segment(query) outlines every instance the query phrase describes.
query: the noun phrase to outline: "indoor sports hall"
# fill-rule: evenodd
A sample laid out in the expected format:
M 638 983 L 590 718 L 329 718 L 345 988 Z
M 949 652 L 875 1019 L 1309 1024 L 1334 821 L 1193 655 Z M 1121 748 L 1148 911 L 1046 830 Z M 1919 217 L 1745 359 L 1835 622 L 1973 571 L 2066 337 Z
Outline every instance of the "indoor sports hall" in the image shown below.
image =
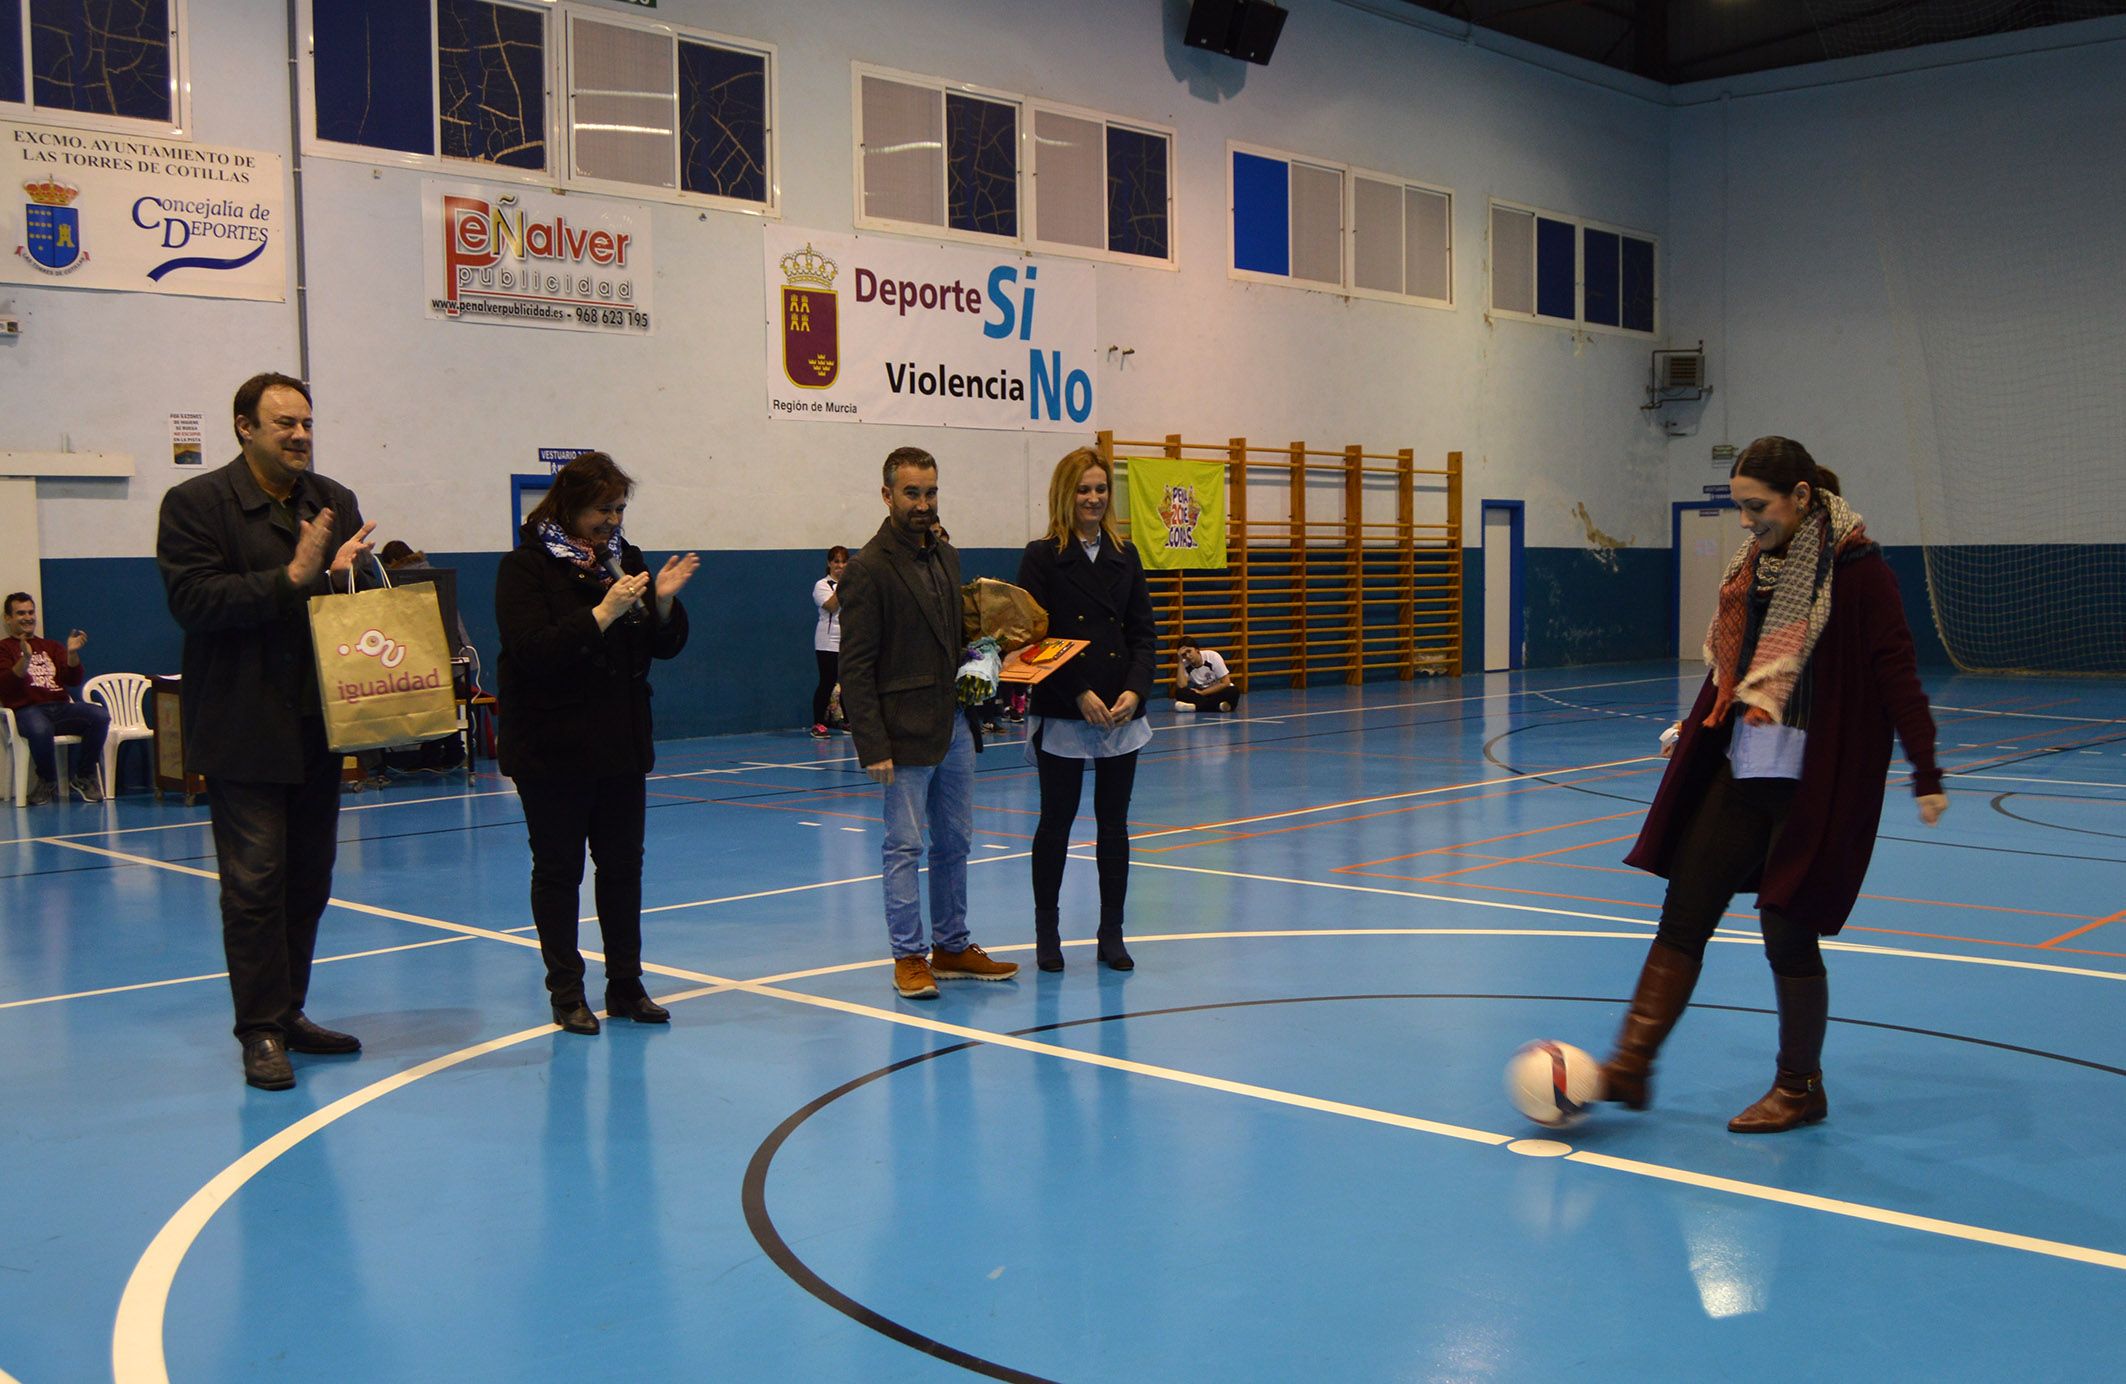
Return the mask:
M 2103 1379 L 2116 1373 L 2126 1262 L 2126 557 L 2107 504 L 2126 418 L 2124 6 L 1792 0 L 1552 6 L 1395 0 L 817 0 L 0 1 L 0 694 L 0 1384 L 633 1378 L 857 1381 Z M 1126 813 L 1128 970 L 1105 950 L 1095 790 L 1072 819 L 1060 897 L 1061 969 L 1036 968 L 1041 703 L 979 708 L 966 885 L 971 938 L 1016 976 L 904 997 L 884 922 L 892 823 L 847 675 L 830 701 L 822 570 L 895 537 L 897 479 L 930 473 L 962 579 L 1018 580 L 1065 522 L 1051 475 L 1088 447 L 1147 593 L 1154 670 Z M 361 1050 L 292 1055 L 293 1085 L 261 1083 L 233 1024 L 223 853 L 199 746 L 275 736 L 189 669 L 209 626 L 172 596 L 171 495 L 224 472 L 256 478 L 264 409 L 230 395 L 261 370 L 302 382 L 315 468 L 415 559 L 394 590 L 434 613 L 440 666 L 420 744 L 379 749 L 343 713 L 399 691 L 334 675 L 330 612 L 378 589 L 274 606 L 304 645 L 337 842 L 304 1012 Z M 565 1031 L 534 921 L 532 793 L 503 771 L 545 706 L 511 694 L 510 561 L 564 561 L 537 518 L 587 454 L 610 455 L 635 487 L 608 552 L 645 561 L 638 616 L 689 634 L 648 669 L 656 761 L 643 773 L 642 980 L 664 1024 L 608 1011 L 594 864 L 577 900 L 597 1034 Z M 1696 764 L 1735 784 L 1745 723 L 1892 745 L 1848 790 L 1880 823 L 1827 837 L 1817 859 L 1866 861 L 1845 926 L 1823 940 L 1821 1073 L 1787 1070 L 1798 980 L 1748 887 L 1722 910 L 1639 1109 L 1587 1098 L 1572 1049 L 1603 1061 L 1642 1014 L 1665 880 L 1625 862 Z M 1771 627 L 1801 640 L 1799 700 L 1701 715 L 1710 658 L 1737 677 Z M 1906 637 L 1935 738 L 1914 763 L 1903 702 L 1842 723 L 1849 686 L 1902 687 Z M 111 719 L 108 744 L 36 743 L 39 678 Z M 1180 710 L 1187 649 L 1219 651 L 1238 705 Z M 1806 444 L 1811 494 L 1759 480 L 1757 439 Z M 1731 1117 L 1786 1090 L 1797 1128 L 1731 1133 Z M 1532 1042 L 1560 1084 L 1508 1092 Z

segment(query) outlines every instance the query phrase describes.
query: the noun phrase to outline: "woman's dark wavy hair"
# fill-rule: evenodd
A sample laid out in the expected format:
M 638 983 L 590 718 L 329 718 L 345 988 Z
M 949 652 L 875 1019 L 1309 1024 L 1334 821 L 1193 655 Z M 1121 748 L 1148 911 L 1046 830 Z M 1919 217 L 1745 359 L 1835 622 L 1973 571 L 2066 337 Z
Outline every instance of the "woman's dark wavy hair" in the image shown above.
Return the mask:
M 1839 479 L 1834 471 L 1817 463 L 1801 443 L 1781 436 L 1767 435 L 1748 444 L 1737 457 L 1730 474 L 1745 476 L 1782 493 L 1789 494 L 1800 484 L 1807 482 L 1815 493 L 1842 494 Z
M 551 487 L 525 521 L 535 528 L 551 519 L 565 532 L 572 533 L 575 521 L 584 511 L 632 494 L 634 482 L 605 452 L 594 451 L 581 454 L 566 464 L 553 478 Z

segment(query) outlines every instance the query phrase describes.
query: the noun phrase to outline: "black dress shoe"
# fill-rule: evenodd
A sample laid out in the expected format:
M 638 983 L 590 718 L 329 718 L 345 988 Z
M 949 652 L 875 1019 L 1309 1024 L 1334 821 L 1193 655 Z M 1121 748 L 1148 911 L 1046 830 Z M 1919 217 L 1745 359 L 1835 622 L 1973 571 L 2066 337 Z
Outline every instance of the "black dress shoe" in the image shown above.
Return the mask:
M 598 1018 L 589 1010 L 584 1002 L 579 1000 L 569 1004 L 557 1004 L 553 1006 L 553 1021 L 566 1032 L 586 1035 L 597 1035 L 601 1028 Z
M 669 1022 L 669 1011 L 652 1000 L 645 994 L 623 999 L 608 993 L 606 1002 L 609 1016 L 613 1020 L 625 1019 L 640 1024 L 664 1024 Z
M 283 1022 L 282 1028 L 286 1048 L 293 1052 L 315 1055 L 348 1054 L 360 1051 L 361 1043 L 354 1035 L 322 1028 L 299 1011 L 292 1018 Z
M 243 1040 L 243 1068 L 247 1085 L 264 1090 L 285 1090 L 296 1086 L 295 1078 L 283 1040 L 279 1035 L 270 1033 L 254 1033 Z

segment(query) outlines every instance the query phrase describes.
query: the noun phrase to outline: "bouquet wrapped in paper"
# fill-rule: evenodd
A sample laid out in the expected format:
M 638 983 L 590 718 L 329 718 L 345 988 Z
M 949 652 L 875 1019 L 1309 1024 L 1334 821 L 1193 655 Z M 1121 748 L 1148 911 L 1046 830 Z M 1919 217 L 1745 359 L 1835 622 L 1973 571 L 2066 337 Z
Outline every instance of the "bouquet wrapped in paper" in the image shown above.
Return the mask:
M 966 647 L 963 661 L 956 678 L 958 704 L 964 706 L 978 706 L 996 695 L 1003 654 L 994 638 L 985 636 L 975 640 Z

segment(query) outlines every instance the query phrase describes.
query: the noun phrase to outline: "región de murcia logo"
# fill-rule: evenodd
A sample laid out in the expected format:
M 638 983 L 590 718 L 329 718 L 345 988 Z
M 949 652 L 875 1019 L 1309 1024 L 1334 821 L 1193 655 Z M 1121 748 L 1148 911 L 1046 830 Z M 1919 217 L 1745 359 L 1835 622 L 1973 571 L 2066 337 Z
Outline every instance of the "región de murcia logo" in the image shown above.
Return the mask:
M 787 378 L 800 388 L 823 389 L 832 385 L 838 373 L 838 302 L 832 286 L 839 270 L 834 262 L 819 253 L 808 243 L 803 250 L 783 256 L 779 262 L 786 282 L 781 291 L 784 367 Z

